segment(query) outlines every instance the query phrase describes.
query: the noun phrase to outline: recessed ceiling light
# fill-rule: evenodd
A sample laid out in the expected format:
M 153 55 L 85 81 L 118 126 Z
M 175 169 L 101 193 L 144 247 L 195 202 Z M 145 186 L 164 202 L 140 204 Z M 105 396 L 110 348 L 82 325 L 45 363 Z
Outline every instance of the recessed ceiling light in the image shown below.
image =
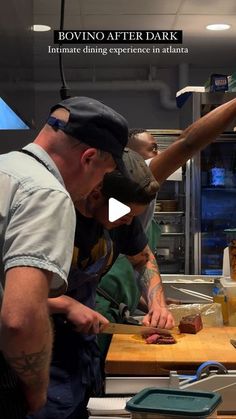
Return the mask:
M 232 26 L 228 24 L 209 24 L 211 25 L 207 25 L 206 28 L 206 29 L 216 31 L 227 30 Z
M 46 25 L 40 25 L 36 24 L 34 25 L 33 26 L 33 31 L 40 32 L 48 31 L 51 30 L 51 27 Z

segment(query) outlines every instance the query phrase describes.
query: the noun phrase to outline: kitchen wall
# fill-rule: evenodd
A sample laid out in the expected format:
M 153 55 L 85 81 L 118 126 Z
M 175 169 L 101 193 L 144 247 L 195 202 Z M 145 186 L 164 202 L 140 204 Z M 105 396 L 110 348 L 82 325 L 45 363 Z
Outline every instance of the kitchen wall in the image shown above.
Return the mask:
M 171 67 L 159 71 L 160 80 L 165 83 L 166 89 L 161 97 L 160 91 L 155 81 L 150 82 L 150 86 L 144 87 L 148 83 L 141 80 L 140 85 L 135 91 L 133 85 L 131 90 L 122 87 L 122 81 L 119 81 L 116 88 L 103 90 L 97 87 L 93 90 L 90 85 L 89 89 L 82 89 L 83 83 L 79 84 L 78 90 L 75 83 L 68 80 L 71 95 L 78 95 L 91 96 L 113 107 L 125 116 L 129 122 L 130 127 L 156 128 L 175 129 L 180 127 L 180 110 L 175 105 L 175 94 L 180 88 L 178 74 L 178 68 Z M 50 83 L 44 83 L 37 82 L 35 85 L 35 106 L 32 107 L 32 114 L 34 114 L 35 129 L 28 131 L 8 131 L 0 132 L 0 153 L 20 147 L 32 140 L 46 119 L 51 105 L 60 101 L 60 95 L 59 91 L 61 86 L 60 82 Z M 231 74 L 235 70 L 232 68 L 219 68 L 215 69 L 207 68 L 192 68 L 190 67 L 185 85 L 202 85 L 212 72 Z M 15 97 L 21 104 L 20 109 L 27 109 L 29 104 L 28 99 L 28 95 L 20 88 L 17 92 L 15 89 Z
M 84 75 L 77 84 L 79 69 L 64 67 L 68 85 L 71 89 L 70 94 L 91 96 L 100 100 L 113 107 L 128 119 L 130 127 L 159 128 L 180 128 L 180 118 L 179 111 L 175 105 L 175 92 L 186 85 L 202 85 L 212 72 L 231 74 L 236 68 L 224 68 L 224 62 L 217 68 L 204 68 L 204 64 L 199 61 L 199 65 L 174 65 L 164 68 L 155 67 L 153 72 L 146 66 L 137 68 L 130 58 L 128 68 L 97 68 L 98 76 L 94 83 L 88 81 L 86 74 L 94 74 L 93 63 L 90 68 L 83 69 Z M 22 118 L 33 127 L 30 131 L 0 131 L 0 153 L 20 147 L 33 139 L 47 117 L 50 106 L 60 100 L 59 92 L 61 84 L 58 80 L 59 69 L 54 69 L 55 79 L 53 81 L 53 72 L 49 72 L 52 79 L 47 79 L 47 68 L 42 64 L 41 69 L 34 65 L 34 57 L 37 52 L 37 43 L 34 51 L 33 35 L 30 29 L 33 23 L 33 17 L 32 2 L 27 0 L 21 0 L 21 8 L 17 0 L 8 0 L 4 5 L 4 13 L 0 13 L 0 26 L 1 30 L 0 45 L 0 96 L 19 113 Z M 22 53 L 27 45 L 27 55 Z M 34 79 L 34 68 L 37 75 Z M 39 79 L 42 71 L 43 78 Z
M 134 69 L 133 81 L 127 69 L 127 78 L 123 71 L 124 83 L 120 80 L 116 82 L 112 82 L 112 73 L 110 74 L 108 82 L 100 81 L 94 83 L 94 90 L 92 87 L 92 83 L 82 82 L 77 83 L 67 78 L 68 85 L 71 95 L 78 95 L 91 96 L 108 104 L 124 115 L 128 119 L 130 127 L 161 128 L 171 129 L 180 127 L 180 113 L 175 104 L 175 95 L 178 90 L 188 85 L 203 85 L 212 72 L 230 74 L 236 69 L 223 67 L 213 68 L 196 68 L 190 66 L 185 69 L 185 74 L 180 77 L 179 67 L 173 67 L 158 69 L 158 79 L 149 81 L 143 79 L 137 82 Z M 59 91 L 62 84 L 58 81 L 53 83 L 36 83 L 36 120 L 39 125 L 46 119 L 49 106 L 60 99 Z M 159 82 L 165 86 L 160 90 L 158 84 Z M 65 76 L 70 73 L 65 67 Z M 101 88 L 106 84 L 106 90 Z M 85 88 L 89 85 L 89 89 Z

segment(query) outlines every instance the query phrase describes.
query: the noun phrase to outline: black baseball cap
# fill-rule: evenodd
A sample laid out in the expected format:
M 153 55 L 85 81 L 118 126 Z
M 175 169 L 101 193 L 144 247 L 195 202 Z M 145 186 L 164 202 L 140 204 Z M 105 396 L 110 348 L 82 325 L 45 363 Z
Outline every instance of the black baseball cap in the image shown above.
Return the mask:
M 143 189 L 148 189 L 150 184 L 155 185 L 157 193 L 159 187 L 159 183 L 157 182 L 150 169 L 141 155 L 134 151 L 128 148 L 124 149 L 123 157 L 122 157 L 126 172 L 129 178 L 139 185 Z
M 159 185 L 142 156 L 129 148 L 125 148 L 122 157 L 127 175 L 125 176 L 118 170 L 105 174 L 103 181 L 102 192 L 104 196 L 108 199 L 112 197 L 122 202 L 149 203 L 154 199 L 156 194 L 159 189 Z
M 95 148 L 111 153 L 116 163 L 119 170 L 126 175 L 127 175 L 122 158 L 122 154 L 128 140 L 128 125 L 126 119 L 121 115 L 111 108 L 100 102 L 92 98 L 86 97 L 72 97 L 62 101 L 52 107 L 50 112 L 52 113 L 59 108 L 64 108 L 70 112 L 69 119 L 66 123 L 52 116 L 48 118 L 47 123 L 53 127 L 61 130 L 67 134 Z

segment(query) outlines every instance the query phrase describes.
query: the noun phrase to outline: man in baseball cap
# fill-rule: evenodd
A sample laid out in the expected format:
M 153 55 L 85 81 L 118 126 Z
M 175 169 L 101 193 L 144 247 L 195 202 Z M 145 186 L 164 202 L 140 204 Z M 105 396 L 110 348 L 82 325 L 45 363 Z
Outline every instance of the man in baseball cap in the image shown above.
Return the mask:
M 72 97 L 62 101 L 51 108 L 51 113 L 52 113 L 47 122 L 48 124 L 56 129 L 60 129 L 65 133 L 92 147 L 97 148 L 111 154 L 119 170 L 125 173 L 125 168 L 122 159 L 122 154 L 128 140 L 128 129 L 127 122 L 124 117 L 111 108 L 94 99 L 86 97 Z M 53 116 L 56 110 L 62 108 L 66 109 L 69 113 L 69 119 L 65 122 Z
M 108 323 L 107 318 L 95 311 L 95 294 L 97 285 L 102 273 L 109 268 L 120 251 L 132 259 L 135 268 L 142 273 L 148 269 L 148 279 L 143 290 L 144 294 L 150 292 L 150 311 L 153 315 L 162 318 L 163 326 L 169 328 L 173 327 L 173 318 L 166 308 L 164 296 L 154 256 L 147 245 L 147 238 L 136 216 L 143 212 L 148 204 L 155 196 L 159 186 L 142 157 L 130 149 L 125 149 L 122 159 L 129 175 L 129 179 L 117 170 L 105 175 L 103 184 L 92 191 L 86 199 L 88 205 L 84 208 L 78 204 L 77 219 L 73 260 L 68 280 L 69 286 L 66 295 L 59 298 L 49 300 L 50 311 L 54 320 L 54 351 L 51 366 L 51 381 L 49 389 L 47 404 L 38 414 L 34 415 L 32 419 L 51 419 L 59 417 L 62 412 L 63 419 L 83 419 L 88 418 L 86 408 L 88 397 L 92 394 L 100 394 L 102 387 L 102 379 L 100 357 L 95 337 L 101 327 Z M 114 223 L 110 223 L 108 216 L 108 201 L 111 196 L 130 205 L 130 213 Z M 113 229 L 108 235 L 108 230 Z
M 127 124 L 124 118 L 108 107 L 93 99 L 76 97 L 64 101 L 53 107 L 48 122 L 42 128 L 32 143 L 26 145 L 23 149 L 0 155 L 0 229 L 1 233 L 0 246 L 0 268 L 1 272 L 0 285 L 1 327 L 0 334 L 1 347 L 0 356 L 0 417 L 11 419 L 25 418 L 27 412 L 33 413 L 41 408 L 46 401 L 53 337 L 47 304 L 47 296 L 60 296 L 67 289 L 67 279 L 73 250 L 75 227 L 75 216 L 74 205 L 79 199 L 84 198 L 103 180 L 104 174 L 113 171 L 119 163 L 128 138 Z M 28 359 L 33 359 L 38 368 L 28 368 Z

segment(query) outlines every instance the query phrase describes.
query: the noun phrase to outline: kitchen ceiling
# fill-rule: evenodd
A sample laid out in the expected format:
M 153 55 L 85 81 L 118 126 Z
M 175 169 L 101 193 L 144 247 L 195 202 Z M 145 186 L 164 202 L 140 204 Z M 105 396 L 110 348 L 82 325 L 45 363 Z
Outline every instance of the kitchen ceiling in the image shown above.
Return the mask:
M 173 66 L 183 63 L 187 63 L 197 68 L 211 68 L 213 73 L 215 68 L 231 68 L 236 70 L 236 0 L 230 0 L 96 0 L 65 0 L 64 30 L 71 30 L 183 30 L 183 47 L 188 48 L 188 53 L 176 54 L 172 53 L 162 54 L 128 54 L 120 56 L 113 54 L 104 55 L 100 54 L 63 54 L 66 75 L 69 80 L 90 80 L 97 72 L 100 77 L 106 79 L 109 73 L 111 78 L 122 78 L 125 72 L 125 78 L 143 78 L 152 66 L 163 68 Z M 46 81 L 59 79 L 58 64 L 58 54 L 48 54 L 48 45 L 56 46 L 53 43 L 53 31 L 48 32 L 35 33 L 34 37 L 35 75 L 36 81 Z M 60 10 L 61 4 L 60 0 L 34 0 L 34 24 L 45 24 L 51 26 L 52 30 L 59 29 L 60 21 Z M 206 25 L 214 23 L 227 23 L 231 25 L 230 30 L 217 32 L 205 30 Z

